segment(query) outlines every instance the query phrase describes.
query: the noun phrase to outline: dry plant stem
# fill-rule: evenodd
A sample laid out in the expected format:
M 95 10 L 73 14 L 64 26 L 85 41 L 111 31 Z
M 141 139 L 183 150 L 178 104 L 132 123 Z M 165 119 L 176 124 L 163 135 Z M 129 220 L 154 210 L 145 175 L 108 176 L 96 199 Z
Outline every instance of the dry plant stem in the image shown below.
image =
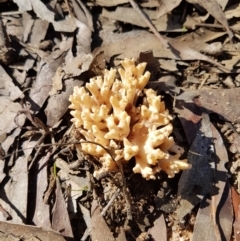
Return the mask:
M 23 13 L 19 11 L 10 11 L 9 12 L 5 12 L 1 13 L 2 16 L 15 15 L 19 15 Z
M 49 185 L 46 192 L 45 192 L 43 200 L 45 204 L 47 204 L 51 195 L 54 190 L 56 186 L 56 176 L 55 178 L 52 168 L 51 171 L 51 175 L 49 183 Z
M 218 24 L 213 24 L 201 23 L 197 23 L 193 26 L 198 27 L 214 28 L 225 29 L 222 25 Z
M 77 144 L 89 143 L 101 146 L 105 151 L 109 153 L 109 156 L 110 154 L 113 160 L 114 160 L 113 156 L 109 152 L 105 147 L 98 143 L 93 142 L 89 141 L 76 141 L 76 142 L 60 143 L 54 143 L 39 145 L 40 144 L 35 145 L 35 148 L 43 147 L 60 146 L 75 145 L 73 144 L 79 145 Z M 2 159 L 4 159 L 11 156 L 12 155 L 16 153 L 17 153 L 21 152 L 25 150 L 32 149 L 32 147 L 28 147 L 30 148 L 24 148 L 17 150 L 19 151 L 14 151 L 10 154 L 3 156 Z
M 122 167 L 122 163 L 120 160 L 116 162 L 118 167 L 119 167 L 121 173 L 123 185 L 122 188 L 124 197 L 126 202 L 127 210 L 127 218 L 126 223 L 128 223 L 128 221 L 132 219 L 131 202 L 130 196 L 128 191 L 126 187 L 126 181 L 124 176 L 123 165 Z
M 106 211 L 110 208 L 110 205 L 111 207 L 113 203 L 116 198 L 119 194 L 120 193 L 120 189 L 118 188 L 117 190 L 113 195 L 107 204 L 103 209 L 101 213 L 102 216 L 105 216 Z
M 129 0 L 130 3 L 134 9 L 141 17 L 145 22 L 150 29 L 163 45 L 167 48 L 169 48 L 169 44 L 167 40 L 162 37 L 161 34 L 160 34 L 152 23 L 147 16 L 139 7 L 137 3 L 133 0 Z
M 203 80 L 202 81 L 198 88 L 199 89 L 201 89 L 203 87 L 207 80 L 210 76 L 210 74 L 207 74 Z
M 41 149 L 41 148 L 45 145 L 41 144 L 44 140 L 48 133 L 43 133 L 41 137 L 38 141 L 36 146 L 38 146 L 38 148 L 36 154 L 35 154 L 33 159 L 32 159 L 30 164 L 28 168 L 29 171 L 32 167 L 35 161 L 38 156 L 39 153 Z

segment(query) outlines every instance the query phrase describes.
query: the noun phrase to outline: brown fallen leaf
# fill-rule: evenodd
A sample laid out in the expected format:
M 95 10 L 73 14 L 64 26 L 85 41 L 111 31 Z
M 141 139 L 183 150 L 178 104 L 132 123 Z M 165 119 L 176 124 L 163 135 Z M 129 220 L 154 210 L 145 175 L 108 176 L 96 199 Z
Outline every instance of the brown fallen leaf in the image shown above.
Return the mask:
M 173 48 L 166 48 L 155 36 L 146 31 L 132 31 L 129 33 L 120 34 L 105 32 L 100 36 L 103 38 L 103 42 L 102 46 L 98 48 L 97 52 L 104 51 L 107 60 L 117 54 L 120 59 L 138 57 L 140 51 L 142 52 L 153 51 L 155 57 L 171 59 L 186 60 L 199 60 L 206 61 L 216 66 L 224 72 L 231 72 L 231 71 L 215 61 L 182 43 L 176 40 L 172 39 L 167 39 L 170 44 Z M 119 48 L 119 46 L 124 46 L 124 48 Z
M 221 119 L 232 122 L 236 123 L 240 123 L 240 108 L 238 108 L 240 100 L 240 90 L 239 88 L 236 88 L 232 89 L 213 89 L 209 90 L 209 89 L 198 90 L 197 92 L 199 96 L 193 99 L 194 103 L 198 106 L 204 111 L 208 112 L 209 113 L 214 113 L 218 114 Z
M 74 238 L 70 221 L 68 212 L 66 206 L 66 205 L 61 188 L 61 185 L 59 180 L 57 177 L 56 182 L 56 186 L 57 184 L 56 191 L 56 200 L 53 213 L 52 222 L 52 229 L 57 231 L 61 233 L 63 236 L 74 239 Z
M 222 8 L 224 10 L 229 1 L 230 0 L 217 0 L 218 3 Z
M 186 44 L 197 51 L 201 51 L 208 46 L 207 42 L 213 41 L 218 38 L 227 34 L 224 32 L 218 32 L 210 30 L 205 28 L 203 32 L 203 30 L 201 27 L 200 29 L 196 29 L 194 32 L 187 34 L 184 35 L 178 38 L 179 41 L 182 42 Z
M 59 93 L 56 94 L 51 96 L 47 101 L 47 105 L 44 111 L 47 117 L 47 125 L 52 127 L 53 126 L 54 126 L 66 112 L 68 110 L 69 102 L 68 100 L 70 95 L 73 91 L 73 87 L 76 86 L 80 86 L 84 83 L 82 81 L 78 80 L 74 80 L 71 78 L 64 80 L 64 90 Z
M 170 12 L 179 5 L 182 1 L 183 0 L 161 0 L 160 5 L 158 9 L 156 14 L 156 18 L 158 18 Z
M 152 227 L 148 230 L 148 232 L 155 241 L 167 241 L 167 231 L 165 219 L 163 214 L 161 214 L 154 222 Z
M 129 23 L 130 24 L 138 26 L 145 28 L 147 27 L 147 25 L 137 13 L 133 8 L 125 7 L 117 7 L 115 11 L 108 11 L 104 8 L 102 12 L 103 17 Z M 152 19 L 154 25 L 158 31 L 171 32 L 181 32 L 182 30 L 182 25 L 169 16 L 167 13 L 161 16 L 159 16 L 156 20 L 156 16 L 157 12 L 154 10 L 144 10 L 146 9 L 142 10 L 147 14 L 150 19 Z
M 208 11 L 215 19 L 223 25 L 228 33 L 230 40 L 232 39 L 234 35 L 233 34 L 229 27 L 228 21 L 227 20 L 219 4 L 216 0 L 187 0 L 189 3 L 198 4 Z
M 0 87 L 0 120 L 1 118 L 0 125 L 0 136 L 4 133 L 8 133 L 10 132 L 17 127 L 16 122 L 15 124 L 14 119 L 17 113 L 21 108 L 20 104 L 14 101 L 19 98 L 23 98 L 24 96 L 22 92 L 18 87 L 14 85 L 12 80 L 5 70 L 4 70 L 2 66 L 0 66 L 0 76 L 1 80 Z M 24 124 L 25 119 L 22 115 L 19 119 L 19 124 L 20 126 Z
M 213 125 L 210 125 L 208 129 L 206 125 L 204 132 L 201 126 L 202 133 L 202 137 L 197 133 L 195 140 L 194 140 L 187 157 L 189 161 L 193 165 L 192 170 L 189 170 L 190 174 L 192 171 L 193 177 L 184 172 L 181 177 L 179 183 L 179 188 L 178 193 L 182 193 L 180 207 L 177 212 L 177 215 L 180 220 L 199 202 L 201 202 L 194 228 L 192 241 L 208 240 L 211 241 L 230 240 L 232 229 L 232 223 L 233 217 L 232 213 L 231 196 L 229 190 L 227 171 L 225 167 L 226 162 L 228 162 L 228 156 L 221 137 Z M 189 115 L 194 117 L 194 113 L 187 115 L 187 120 L 189 120 Z M 201 152 L 208 146 L 207 152 Z M 207 199 L 207 192 L 211 197 L 211 199 Z M 184 126 L 184 128 L 189 130 L 189 125 Z M 214 142 L 214 146 L 211 146 L 212 139 Z M 180 114 L 186 113 L 180 110 Z M 198 138 L 201 142 L 196 142 Z M 188 183 L 183 181 L 188 179 Z M 192 162 L 193 159 L 198 162 Z M 191 109 L 187 110 L 191 113 Z M 213 152 L 209 151 L 211 150 L 216 150 Z M 192 155 L 196 157 L 192 159 Z M 215 166 L 214 171 L 212 168 Z
M 238 4 L 235 4 L 226 9 L 225 14 L 227 19 L 231 19 L 235 17 L 235 18 L 239 18 L 240 16 L 240 3 L 236 3 Z
M 199 211 L 197 215 L 192 237 L 191 241 L 200 241 L 204 240 L 213 241 L 220 241 L 224 240 L 229 241 L 231 240 L 228 235 L 226 238 L 225 235 L 222 231 L 223 225 L 219 226 L 219 221 L 221 221 L 221 219 L 220 214 L 216 221 L 212 214 L 212 209 L 213 205 L 210 199 L 205 198 L 201 203 Z M 227 213 L 229 210 L 229 200 L 231 201 L 230 191 L 229 193 L 224 194 L 228 202 L 228 203 L 225 203 L 225 208 L 224 212 L 225 216 L 231 215 L 231 212 Z M 230 231 L 232 231 L 232 223 L 230 223 Z M 229 232 L 229 224 L 226 228 L 227 228 Z M 218 212 L 220 211 L 224 211 L 222 210 L 218 210 Z M 227 217 L 222 217 L 223 219 Z
M 29 240 L 50 241 L 66 241 L 62 236 L 62 235 L 52 230 L 44 230 L 44 229 L 40 227 L 36 227 L 27 225 L 23 225 L 15 224 L 7 222 L 0 222 L 0 239 L 3 240 Z
M 85 207 L 80 203 L 78 203 L 80 209 L 83 216 L 83 218 L 87 227 L 82 237 L 81 238 L 82 241 L 85 241 L 91 234 L 91 217 L 90 210 Z
M 100 209 L 96 200 L 93 200 L 92 204 L 91 213 L 91 219 L 92 223 L 91 226 L 92 228 L 91 233 L 92 241 L 98 241 L 102 240 L 113 241 L 115 240 L 106 223 L 104 219 L 101 214 Z
M 179 181 L 178 186 L 178 194 L 181 198 L 180 208 L 177 211 L 177 216 L 180 221 L 187 214 L 208 195 L 212 195 L 216 194 L 216 189 L 214 185 L 214 170 L 215 160 L 213 154 L 212 135 L 211 126 L 209 118 L 207 114 L 203 114 L 201 122 L 201 126 L 198 131 L 189 151 L 187 157 L 188 163 L 192 164 L 192 168 L 183 172 Z
M 228 172 L 225 166 L 229 160 L 227 151 L 224 143 L 220 134 L 216 128 L 212 124 L 211 126 L 213 135 L 215 152 L 216 159 L 215 184 L 218 189 L 218 194 L 212 197 L 212 206 L 211 211 L 213 216 L 215 215 L 216 222 L 218 226 L 221 236 L 221 240 L 225 240 L 230 241 L 232 233 L 233 213 L 232 201 L 228 177 Z
M 37 16 L 41 19 L 53 24 L 55 31 L 70 32 L 71 32 L 75 31 L 76 27 L 76 22 L 74 18 L 75 17 L 68 17 L 68 15 L 65 19 L 61 19 L 60 21 L 55 20 L 55 13 L 49 9 L 55 8 L 54 7 L 57 1 L 56 0 L 52 1 L 50 1 L 50 4 L 44 4 L 42 1 L 38 0 L 15 0 L 14 2 L 18 5 L 19 9 L 19 11 L 23 12 L 33 10 Z
M 29 101 L 31 104 L 32 109 L 35 113 L 39 111 L 46 100 L 48 98 L 50 90 L 52 89 L 52 79 L 54 76 L 57 69 L 61 64 L 63 60 L 63 57 L 61 57 L 57 59 L 51 59 L 53 60 L 49 63 L 41 62 L 41 68 L 37 76 L 36 81 L 31 89 L 29 97 Z
M 234 213 L 235 218 L 233 226 L 234 230 L 234 236 L 236 241 L 240 241 L 240 199 L 239 195 L 232 186 L 231 188 L 232 200 L 233 205 Z
M 6 183 L 4 183 L 5 185 L 1 187 L 0 202 L 0 203 L 5 210 L 12 216 L 12 222 L 21 224 L 26 222 L 27 212 L 28 190 L 28 184 L 27 157 L 19 157 L 16 161 L 16 162 L 9 175 Z M 2 220 L 0 221 L 4 221 L 6 220 Z
M 41 227 L 45 229 L 49 229 L 51 228 L 50 215 L 50 207 L 49 205 L 44 203 L 43 199 L 45 191 L 47 190 L 48 182 L 48 163 L 51 153 L 49 152 L 44 156 L 43 156 L 33 168 L 31 177 L 35 177 L 34 178 L 31 182 L 35 181 L 36 185 L 35 192 L 36 197 L 32 197 L 34 201 L 30 203 L 29 204 L 29 212 L 34 212 L 33 219 L 32 219 L 35 225 Z
M 194 103 L 190 103 L 187 101 L 176 101 L 175 111 L 177 112 L 185 133 L 188 143 L 191 145 L 195 138 L 199 127 L 199 123 L 202 117 L 202 113 L 200 109 Z

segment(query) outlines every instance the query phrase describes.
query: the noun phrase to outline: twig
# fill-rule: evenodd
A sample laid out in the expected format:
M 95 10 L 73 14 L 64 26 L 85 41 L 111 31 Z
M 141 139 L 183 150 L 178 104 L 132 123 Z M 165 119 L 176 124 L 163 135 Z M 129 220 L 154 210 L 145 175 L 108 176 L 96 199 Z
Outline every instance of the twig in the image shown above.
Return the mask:
M 104 216 L 106 212 L 109 208 L 111 205 L 112 207 L 113 202 L 119 194 L 120 193 L 120 189 L 118 188 L 117 190 L 113 195 L 107 204 L 103 209 L 101 213 L 102 216 Z
M 122 188 L 124 197 L 126 202 L 127 212 L 127 218 L 126 223 L 130 220 L 132 219 L 131 201 L 131 199 L 129 195 L 129 193 L 126 186 L 126 180 L 125 180 L 123 168 L 122 163 L 119 159 L 117 162 L 116 162 L 120 170 L 122 178 L 123 185 Z

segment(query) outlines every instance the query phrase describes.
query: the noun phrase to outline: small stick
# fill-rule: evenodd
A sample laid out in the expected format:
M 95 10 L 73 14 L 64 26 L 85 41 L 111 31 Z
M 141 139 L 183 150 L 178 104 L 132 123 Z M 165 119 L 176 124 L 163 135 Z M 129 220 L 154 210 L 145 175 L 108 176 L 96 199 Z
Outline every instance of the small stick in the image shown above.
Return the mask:
M 113 195 L 107 204 L 103 209 L 101 213 L 102 216 L 104 216 L 106 212 L 109 208 L 111 205 L 112 207 L 113 202 L 119 194 L 120 193 L 120 189 L 118 188 L 117 190 Z

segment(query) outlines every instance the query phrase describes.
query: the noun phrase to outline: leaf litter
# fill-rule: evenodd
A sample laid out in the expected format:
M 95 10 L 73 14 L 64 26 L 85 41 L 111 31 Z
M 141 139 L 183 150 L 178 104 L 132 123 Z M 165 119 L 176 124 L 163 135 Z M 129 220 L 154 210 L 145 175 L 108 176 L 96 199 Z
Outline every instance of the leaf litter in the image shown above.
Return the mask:
M 16 1 L 0 1 L 0 63 L 1 81 L 0 88 L 1 110 L 0 138 L 3 151 L 1 162 L 0 228 L 2 241 L 8 237 L 26 240 L 34 239 L 45 240 L 186 240 L 239 240 L 239 213 L 240 175 L 239 135 L 240 129 L 238 108 L 239 70 L 239 3 L 234 0 L 224 0 L 164 1 L 152 0 L 135 2 L 122 0 L 108 1 L 102 0 L 81 2 L 80 0 L 64 1 L 51 0 L 46 3 L 40 0 Z M 127 170 L 123 173 L 110 173 L 94 179 L 92 175 L 94 170 L 98 165 L 91 156 L 84 156 L 75 150 L 70 120 L 68 98 L 73 91 L 73 87 L 85 85 L 90 77 L 102 74 L 105 68 L 115 66 L 126 57 L 148 62 L 147 69 L 151 71 L 152 77 L 149 86 L 162 94 L 175 115 L 174 122 L 176 127 L 174 133 L 175 139 L 185 147 L 185 154 L 194 167 L 170 180 L 161 172 L 157 180 L 147 181 Z

